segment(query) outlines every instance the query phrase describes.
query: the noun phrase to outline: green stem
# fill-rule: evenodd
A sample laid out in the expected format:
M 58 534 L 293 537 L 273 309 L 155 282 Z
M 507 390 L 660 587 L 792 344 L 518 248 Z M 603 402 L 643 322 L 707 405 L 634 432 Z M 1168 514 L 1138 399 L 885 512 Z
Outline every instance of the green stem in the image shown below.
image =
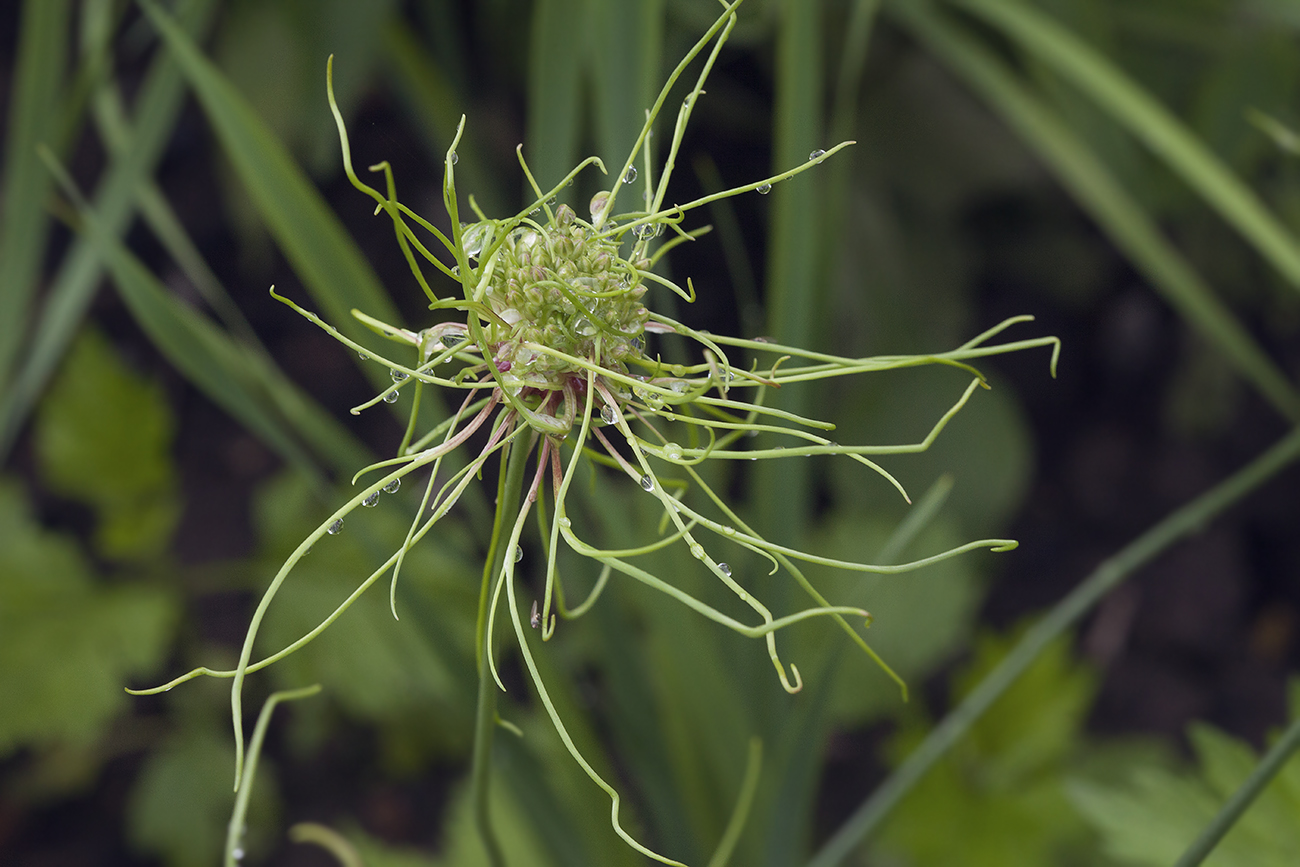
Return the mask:
M 510 444 L 502 454 L 502 471 L 498 483 L 497 507 L 489 551 L 486 559 L 480 594 L 476 634 L 476 652 L 478 672 L 478 691 L 472 763 L 471 784 L 476 827 L 492 867 L 503 867 L 505 860 L 491 824 L 489 796 L 491 747 L 497 724 L 497 691 L 490 669 L 491 637 L 487 633 L 487 609 L 491 579 L 502 567 L 504 556 L 501 546 L 504 515 L 513 513 L 521 490 L 529 449 Z
M 1104 596 L 1127 577 L 1176 542 L 1203 529 L 1209 521 L 1300 457 L 1300 429 L 1295 429 L 1264 454 L 1225 481 L 1174 512 L 1101 565 L 1027 632 L 1016 647 L 927 737 L 922 743 L 838 830 L 809 863 L 808 867 L 831 867 L 840 863 L 870 834 L 925 774 L 1038 657 L 1044 648 L 1087 613 Z
M 1262 791 L 1300 747 L 1300 718 L 1297 718 L 1252 772 L 1248 778 L 1223 806 L 1220 811 L 1176 863 L 1174 867 L 1194 867 L 1200 865 Z

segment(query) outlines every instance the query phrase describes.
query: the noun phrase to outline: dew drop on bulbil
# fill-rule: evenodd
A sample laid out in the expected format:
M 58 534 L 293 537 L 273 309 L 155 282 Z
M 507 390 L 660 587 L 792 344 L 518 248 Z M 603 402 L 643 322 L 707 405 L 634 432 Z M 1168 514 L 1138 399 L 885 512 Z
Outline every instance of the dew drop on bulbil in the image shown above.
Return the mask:
M 634 182 L 638 176 L 638 172 L 635 166 L 629 166 L 629 167 L 623 177 L 623 184 L 630 184 Z
M 640 483 L 641 487 L 646 491 L 653 491 L 655 486 L 653 478 L 648 474 L 641 476 Z
M 383 398 L 384 402 L 389 403 L 393 403 L 397 401 L 399 395 L 397 391 L 393 390 L 385 394 Z
M 601 418 L 606 424 L 611 425 L 616 424 L 619 415 L 612 405 L 606 404 L 601 411 Z
M 395 383 L 404 381 L 408 378 L 408 374 L 406 372 L 395 369 L 391 369 L 390 374 L 392 379 Z
M 772 186 L 766 183 L 760 185 L 756 188 L 756 192 L 761 195 L 765 195 L 771 192 Z
M 720 562 L 718 565 L 718 569 L 724 576 L 731 577 L 732 571 L 728 564 L 724 562 Z
M 362 505 L 366 507 L 373 507 L 377 505 L 379 498 L 379 492 L 375 490 L 362 501 Z
M 596 334 L 597 329 L 586 317 L 580 317 L 575 324 L 575 329 L 580 336 L 591 336 Z
M 401 478 L 397 478 L 392 480 L 383 486 L 382 490 L 387 493 L 391 494 L 396 492 L 401 486 Z
M 817 160 L 825 155 L 825 151 L 822 149 L 816 149 L 811 152 L 809 156 L 809 160 Z
M 334 521 L 327 529 L 327 533 L 331 535 L 337 535 L 342 531 L 344 520 L 340 518 Z

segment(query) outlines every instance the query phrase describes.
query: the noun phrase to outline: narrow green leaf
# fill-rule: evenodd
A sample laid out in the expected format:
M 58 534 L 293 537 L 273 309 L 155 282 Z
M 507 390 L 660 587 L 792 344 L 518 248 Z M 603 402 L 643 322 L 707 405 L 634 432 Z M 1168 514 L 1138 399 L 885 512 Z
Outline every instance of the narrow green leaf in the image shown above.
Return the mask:
M 598 151 L 608 165 L 622 165 L 645 119 L 644 111 L 652 105 L 662 78 L 661 71 L 664 32 L 664 0 L 641 0 L 635 4 L 618 0 L 589 0 L 590 79 L 594 98 L 594 116 Z
M 8 452 L 29 412 L 80 326 L 103 271 L 96 246 L 85 238 L 79 238 L 65 257 L 51 283 L 49 294 L 34 328 L 30 343 L 12 387 L 0 399 L 0 460 Z M 154 61 L 137 98 L 135 136 L 119 157 L 116 153 L 95 195 L 95 208 L 107 233 L 120 238 L 134 211 L 136 190 L 142 179 L 150 176 L 162 150 L 170 136 L 183 97 L 183 85 L 170 58 L 164 54 Z M 178 17 L 189 32 L 202 32 L 210 16 L 216 0 L 187 0 L 178 9 Z M 42 177 L 49 177 L 44 165 L 37 170 Z
M 23 4 L 17 42 L 18 55 L 13 77 L 2 182 L 3 200 L 0 204 L 0 385 L 8 382 L 18 353 L 30 331 L 28 313 L 44 253 L 50 222 L 46 214 L 46 202 L 51 189 L 50 179 L 38 160 L 37 146 L 43 143 L 53 147 L 61 118 L 61 95 L 69 34 L 68 0 L 28 0 Z
M 199 99 L 225 151 L 276 240 L 326 318 L 348 337 L 363 341 L 370 333 L 350 315 L 354 308 L 391 323 L 400 320 L 395 307 L 366 260 L 318 192 L 240 94 L 198 49 L 190 37 L 151 0 L 140 0 Z M 370 365 L 362 367 L 371 376 L 382 377 L 383 372 Z
M 582 35 L 586 30 L 584 14 L 587 0 L 538 0 L 533 9 L 532 36 L 528 80 L 528 109 L 524 156 L 542 187 L 547 188 L 561 179 L 578 160 L 582 97 Z
M 1162 158 L 1300 292 L 1300 244 L 1253 193 L 1180 120 L 1106 58 L 1047 17 L 1026 4 L 1004 0 L 952 0 L 956 4 L 999 29 L 1041 61 L 1065 76 Z
M 1251 382 L 1284 417 L 1300 421 L 1300 399 L 1286 376 L 1261 349 L 1224 303 L 1219 299 L 1108 170 L 1052 112 L 1021 85 L 1001 61 L 979 43 L 919 4 L 896 4 L 892 11 L 936 52 L 939 58 L 955 67 L 989 102 L 1042 158 L 1112 239 L 1169 303 L 1223 353 L 1244 379 Z

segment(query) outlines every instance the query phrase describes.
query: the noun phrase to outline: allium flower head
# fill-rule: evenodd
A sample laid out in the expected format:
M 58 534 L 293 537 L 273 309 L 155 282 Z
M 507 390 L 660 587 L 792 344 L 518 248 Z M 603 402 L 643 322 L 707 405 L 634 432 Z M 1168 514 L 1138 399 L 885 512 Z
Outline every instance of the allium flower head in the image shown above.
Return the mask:
M 868 612 L 828 602 L 799 569 L 801 561 L 867 572 L 902 572 L 976 548 L 1011 549 L 1013 540 L 981 539 L 912 563 L 884 566 L 830 559 L 764 539 L 706 480 L 698 468 L 703 462 L 834 455 L 866 465 L 907 496 L 872 456 L 924 450 L 984 381 L 971 359 L 1043 345 L 1058 348 L 1054 337 L 991 345 L 989 341 L 1025 316 L 1008 320 L 949 353 L 850 359 L 754 339 L 713 336 L 654 311 L 646 302 L 655 286 L 693 302 L 693 283 L 681 286 L 654 271 L 663 253 L 704 233 L 681 228 L 693 210 L 720 198 L 755 192 L 762 194 L 853 144 L 845 141 L 773 176 L 676 206 L 665 202 L 676 153 L 710 70 L 735 22 L 735 0 L 670 75 L 612 187 L 591 199 L 588 220 L 555 199 L 580 171 L 605 164 L 590 157 L 548 190 L 537 185 L 520 150 L 518 162 L 536 197 L 519 214 L 492 220 L 469 199 L 476 221 L 463 223 L 455 176 L 456 153 L 464 118 L 444 161 L 443 199 L 452 230 L 445 232 L 398 201 L 388 163 L 371 167 L 387 181 L 384 192 L 364 183 L 353 170 L 344 123 L 329 91 L 349 180 L 391 218 L 400 248 L 440 321 L 417 330 L 353 314 L 397 348 L 390 352 L 359 344 L 281 294 L 276 297 L 373 362 L 391 369 L 393 384 L 357 410 L 412 392 L 410 423 L 396 456 L 357 473 L 369 480 L 309 536 L 275 576 L 256 611 L 235 671 L 196 670 L 158 690 L 200 674 L 233 677 L 232 704 L 242 772 L 241 686 L 245 676 L 293 652 L 318 635 L 373 583 L 391 571 L 390 601 L 397 616 L 395 590 L 405 553 L 437 524 L 490 460 L 499 460 L 496 522 L 484 575 L 477 641 L 481 677 L 497 677 L 493 638 L 502 602 L 533 685 L 567 748 L 590 777 L 610 795 L 612 826 L 632 847 L 657 860 L 677 864 L 636 842 L 619 824 L 619 795 L 585 760 L 569 737 L 538 670 L 530 625 L 546 641 L 555 634 L 557 616 L 575 618 L 590 610 L 615 573 L 650 586 L 718 624 L 763 641 L 783 689 L 796 693 L 803 685 L 797 667 L 782 662 L 776 636 L 782 627 L 810 618 L 832 617 L 857 646 L 882 665 L 860 634 Z M 263 615 L 295 564 L 315 544 L 343 529 L 343 520 L 357 506 L 371 506 L 406 479 L 421 480 L 424 495 L 404 544 L 318 627 L 281 651 L 254 663 L 251 648 Z M 899 446 L 841 445 L 823 436 L 833 425 L 763 405 L 765 391 L 824 378 L 938 363 L 969 371 L 971 382 L 921 442 Z M 566 505 L 577 469 L 601 464 L 600 483 L 635 485 L 663 506 L 662 528 L 647 528 L 639 548 L 600 549 L 569 516 Z M 669 577 L 650 572 L 637 557 L 671 545 L 681 545 L 753 614 L 747 623 L 691 595 Z M 525 620 L 514 579 L 527 517 L 533 508 L 542 510 L 546 585 Z M 672 87 L 706 47 L 708 52 L 694 86 L 678 109 L 662 170 L 656 180 L 649 138 Z M 601 577 L 584 603 L 567 606 L 556 564 L 561 544 L 598 565 Z M 774 614 L 761 600 L 765 583 L 790 578 L 808 593 L 808 608 Z M 421 430 L 420 414 L 427 387 L 456 395 L 454 412 Z M 733 575 L 725 550 L 755 553 L 770 564 L 772 577 Z M 653 342 L 673 334 L 694 345 L 691 363 L 665 363 Z M 644 209 L 617 212 L 620 187 L 633 188 L 639 177 Z M 473 447 L 465 465 L 449 475 L 441 467 L 448 454 Z M 748 434 L 766 433 L 766 448 L 748 448 Z M 491 737 L 496 712 L 479 736 Z M 428 269 L 446 278 L 430 282 Z

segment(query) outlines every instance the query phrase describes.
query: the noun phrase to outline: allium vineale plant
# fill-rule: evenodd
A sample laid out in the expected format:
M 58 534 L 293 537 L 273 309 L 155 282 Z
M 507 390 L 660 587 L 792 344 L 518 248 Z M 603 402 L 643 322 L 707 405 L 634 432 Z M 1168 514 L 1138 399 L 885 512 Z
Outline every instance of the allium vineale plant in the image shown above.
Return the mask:
M 1053 375 L 1060 343 L 1053 336 L 991 344 L 1007 328 L 1032 317 L 1013 317 L 947 353 L 848 359 L 762 339 L 710 335 L 652 310 L 645 303 L 655 285 L 694 302 L 693 282 L 677 283 L 654 270 L 667 251 L 708 231 L 683 228 L 692 211 L 724 197 L 766 192 L 854 144 L 844 141 L 779 174 L 682 204 L 668 204 L 667 194 L 684 132 L 743 0 L 734 0 L 669 75 L 611 188 L 594 196 L 584 217 L 556 197 L 591 165 L 608 174 L 601 160 L 592 156 L 547 190 L 537 184 L 519 148 L 519 164 L 536 198 L 515 216 L 491 219 L 469 198 L 474 221 L 464 221 L 454 173 L 464 117 L 444 160 L 443 197 L 451 232 L 445 232 L 398 201 L 389 164 L 370 167 L 386 180 L 382 191 L 364 183 L 353 170 L 345 124 L 328 87 L 348 178 L 392 220 L 399 248 L 437 316 L 455 315 L 420 329 L 385 323 L 356 310 L 353 315 L 394 346 L 390 352 L 360 345 L 274 289 L 271 294 L 353 350 L 391 370 L 392 385 L 352 412 L 413 393 L 408 426 L 395 456 L 356 473 L 367 482 L 299 544 L 269 584 L 251 620 L 236 669 L 199 668 L 145 693 L 160 692 L 199 675 L 231 678 L 238 802 L 227 845 L 227 863 L 237 859 L 256 752 L 274 702 L 313 693 L 313 689 L 277 694 L 264 710 L 245 760 L 242 689 L 245 678 L 298 650 L 321 633 L 379 579 L 390 573 L 390 605 L 397 618 L 396 587 L 406 553 L 433 529 L 492 460 L 499 463 L 495 520 L 484 568 L 476 635 L 480 690 L 474 761 L 475 800 L 485 844 L 494 863 L 501 862 L 486 813 L 487 756 L 497 719 L 494 689 L 505 689 L 492 648 L 502 601 L 530 681 L 570 755 L 611 800 L 611 826 L 631 847 L 663 863 L 678 864 L 637 842 L 620 824 L 620 795 L 581 755 L 551 699 L 534 656 L 556 632 L 557 617 L 571 619 L 591 611 L 614 572 L 646 584 L 717 624 L 763 642 L 782 687 L 793 694 L 803 687 L 799 669 L 779 656 L 777 631 L 808 618 L 827 617 L 906 689 L 861 635 L 871 616 L 860 607 L 832 605 L 799 569 L 800 561 L 877 574 L 909 571 L 977 548 L 1010 551 L 1013 539 L 981 539 L 899 566 L 836 560 L 777 544 L 761 535 L 700 474 L 704 461 L 788 460 L 831 454 L 864 464 L 907 497 L 901 485 L 872 457 L 924 451 L 985 381 L 972 360 L 1034 347 L 1051 347 Z M 253 644 L 266 612 L 296 564 L 312 547 L 339 533 L 352 510 L 374 506 L 409 478 L 423 485 L 422 499 L 403 544 L 318 626 L 276 653 L 254 661 Z M 903 445 L 842 445 L 825 437 L 833 425 L 763 405 L 768 390 L 834 377 L 931 364 L 951 365 L 972 375 L 967 388 L 920 442 Z M 663 519 L 638 548 L 599 548 L 570 518 L 565 502 L 584 467 L 602 483 L 636 485 L 662 505 Z M 736 619 L 638 564 L 636 558 L 672 545 L 685 545 L 697 562 L 753 612 L 752 623 Z M 522 613 L 516 571 L 527 517 L 537 507 L 546 562 L 544 590 L 527 615 Z M 561 543 L 599 565 L 599 577 L 586 600 L 570 606 L 556 564 Z M 675 83 L 708 48 L 694 85 L 676 110 L 666 155 L 656 177 L 652 133 Z M 808 594 L 809 608 L 775 614 L 762 600 L 764 584 L 785 572 Z M 769 576 L 735 576 L 720 551 L 734 545 L 770 562 Z M 455 396 L 451 417 L 422 428 L 419 409 L 430 386 Z M 667 363 L 655 343 L 670 334 L 694 344 L 695 363 Z M 459 448 L 473 450 L 463 467 L 444 473 L 444 460 Z M 428 267 L 457 284 L 455 295 L 435 291 Z M 768 448 L 747 448 L 751 434 L 780 438 Z M 618 210 L 623 189 L 642 191 L 632 208 Z

